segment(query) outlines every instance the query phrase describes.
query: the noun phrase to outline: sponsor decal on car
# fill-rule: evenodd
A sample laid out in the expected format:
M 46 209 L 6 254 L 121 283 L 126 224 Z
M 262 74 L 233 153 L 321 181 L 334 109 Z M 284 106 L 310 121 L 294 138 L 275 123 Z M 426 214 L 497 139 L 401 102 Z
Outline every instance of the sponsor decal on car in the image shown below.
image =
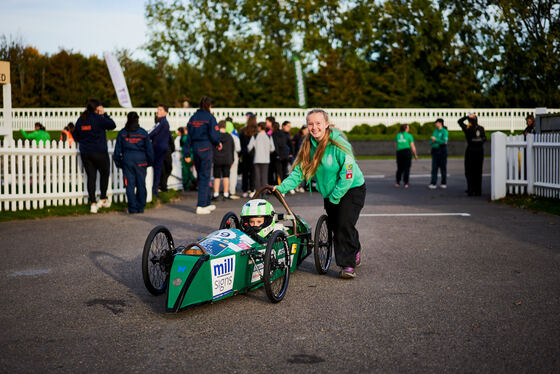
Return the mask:
M 213 295 L 213 299 L 217 299 L 226 295 L 232 293 L 235 269 L 235 255 L 223 257 L 216 259 L 210 260 L 210 266 L 212 282 Z

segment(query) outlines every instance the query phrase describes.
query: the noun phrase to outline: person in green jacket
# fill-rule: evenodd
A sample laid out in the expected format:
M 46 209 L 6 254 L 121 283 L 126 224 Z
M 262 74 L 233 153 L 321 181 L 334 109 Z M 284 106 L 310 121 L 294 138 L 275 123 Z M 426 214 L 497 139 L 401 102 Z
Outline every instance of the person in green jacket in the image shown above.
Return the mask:
M 307 125 L 309 133 L 302 142 L 300 150 L 296 158 L 292 172 L 280 185 L 273 187 L 283 194 L 295 188 L 305 179 L 309 184 L 311 178 L 315 178 L 317 191 L 324 197 L 324 207 L 328 215 L 328 226 L 333 233 L 334 249 L 336 262 L 341 268 L 340 277 L 348 279 L 356 276 L 355 267 L 359 266 L 361 261 L 361 247 L 356 224 L 365 201 L 366 189 L 364 177 L 353 155 L 351 146 L 339 130 L 329 128 L 328 115 L 323 109 L 313 109 L 307 115 Z
M 43 125 L 41 123 L 37 122 L 36 122 L 34 126 L 35 127 L 35 131 L 30 133 L 25 132 L 23 129 L 20 130 L 22 134 L 25 139 L 31 139 L 36 141 L 36 142 L 38 146 L 41 141 L 50 141 L 50 136 Z
M 396 157 L 397 163 L 396 182 L 395 187 L 400 187 L 401 176 L 404 183 L 404 187 L 408 188 L 409 175 L 411 164 L 412 154 L 414 154 L 415 159 L 418 159 L 413 137 L 409 132 L 410 128 L 408 124 L 402 124 L 400 127 L 400 132 L 395 136 L 396 148 Z
M 431 182 L 428 188 L 431 189 L 436 189 L 438 168 L 441 170 L 441 181 L 440 188 L 444 189 L 447 188 L 446 181 L 447 173 L 446 169 L 448 152 L 447 154 L 448 131 L 444 124 L 444 119 L 438 118 L 435 123 L 436 128 L 433 132 L 431 138 L 431 155 L 432 159 Z

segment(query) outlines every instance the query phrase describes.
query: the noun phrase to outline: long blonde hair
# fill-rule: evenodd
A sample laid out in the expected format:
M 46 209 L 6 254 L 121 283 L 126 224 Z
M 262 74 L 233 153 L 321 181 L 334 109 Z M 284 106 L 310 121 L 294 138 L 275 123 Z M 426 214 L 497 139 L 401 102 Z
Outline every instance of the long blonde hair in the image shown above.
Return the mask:
M 351 154 L 351 150 L 330 138 L 332 131 L 328 126 L 322 139 L 318 143 L 314 154 L 311 158 L 311 140 L 312 136 L 309 132 L 303 139 L 301 147 L 294 162 L 294 167 L 300 165 L 305 180 L 308 180 L 314 176 L 320 164 L 325 151 L 329 143 L 333 144 L 348 154 Z M 318 113 L 323 114 L 326 123 L 328 124 L 328 115 L 323 109 L 312 109 L 307 115 L 307 119 L 311 114 Z

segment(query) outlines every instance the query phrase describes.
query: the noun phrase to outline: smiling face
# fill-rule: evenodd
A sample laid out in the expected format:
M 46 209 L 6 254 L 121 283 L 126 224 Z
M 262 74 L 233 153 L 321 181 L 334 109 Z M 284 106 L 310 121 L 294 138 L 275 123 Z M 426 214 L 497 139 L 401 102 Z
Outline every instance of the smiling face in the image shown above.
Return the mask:
M 308 116 L 307 120 L 307 124 L 308 130 L 318 143 L 325 135 L 328 124 L 323 114 L 321 113 L 313 113 Z

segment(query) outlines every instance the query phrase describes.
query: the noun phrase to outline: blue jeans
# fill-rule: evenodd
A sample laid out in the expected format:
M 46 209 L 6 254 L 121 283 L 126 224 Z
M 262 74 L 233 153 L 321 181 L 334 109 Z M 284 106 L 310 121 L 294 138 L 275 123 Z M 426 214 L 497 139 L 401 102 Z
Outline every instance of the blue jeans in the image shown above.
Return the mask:
M 431 153 L 432 159 L 431 182 L 432 186 L 437 184 L 437 180 L 438 168 L 441 172 L 441 185 L 447 185 L 446 179 L 447 175 L 446 167 L 447 163 L 447 146 L 441 147 L 437 148 L 432 148 Z

